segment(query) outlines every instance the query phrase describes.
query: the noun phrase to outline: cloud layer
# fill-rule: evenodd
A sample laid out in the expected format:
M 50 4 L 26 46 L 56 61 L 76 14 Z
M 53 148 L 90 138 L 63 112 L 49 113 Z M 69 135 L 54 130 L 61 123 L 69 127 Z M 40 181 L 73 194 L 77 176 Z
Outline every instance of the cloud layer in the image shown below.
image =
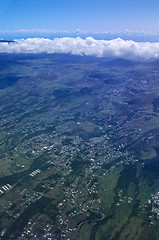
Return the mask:
M 94 38 L 90 37 L 83 39 L 79 37 L 75 38 L 68 37 L 66 38 L 56 38 L 52 40 L 49 39 L 39 38 L 17 39 L 15 43 L 9 43 L 0 42 L 0 53 L 43 53 L 41 52 L 50 53 L 69 53 L 75 55 L 81 55 L 101 57 L 119 57 L 131 59 L 138 58 L 143 58 L 148 59 L 155 58 L 159 58 L 159 42 L 154 43 L 146 42 L 135 42 L 131 40 L 123 40 L 119 38 L 111 40 L 95 40 Z

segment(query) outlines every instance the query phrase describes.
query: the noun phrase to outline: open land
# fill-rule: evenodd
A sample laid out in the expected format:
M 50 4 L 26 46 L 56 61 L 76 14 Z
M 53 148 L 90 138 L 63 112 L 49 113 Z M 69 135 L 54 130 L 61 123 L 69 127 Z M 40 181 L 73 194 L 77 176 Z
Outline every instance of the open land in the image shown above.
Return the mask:
M 98 240 L 121 240 L 128 239 L 139 240 L 159 239 L 159 101 L 159 61 L 145 62 L 135 62 L 122 59 L 109 60 L 102 58 L 75 56 L 60 54 L 49 55 L 45 54 L 0 54 L 0 182 L 0 239 L 30 239 L 79 240 L 83 239 Z

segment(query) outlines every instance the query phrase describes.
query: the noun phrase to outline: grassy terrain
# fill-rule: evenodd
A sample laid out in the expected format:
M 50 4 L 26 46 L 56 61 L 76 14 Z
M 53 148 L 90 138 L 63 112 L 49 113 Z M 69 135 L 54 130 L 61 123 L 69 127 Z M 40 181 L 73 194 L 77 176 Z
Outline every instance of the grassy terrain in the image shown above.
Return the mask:
M 159 191 L 158 177 L 159 167 L 158 161 L 159 153 L 159 132 L 158 128 L 159 118 L 159 71 L 155 66 L 142 63 L 135 63 L 130 66 L 117 65 L 102 58 L 84 57 L 57 54 L 51 55 L 40 54 L 38 55 L 14 55 L 0 56 L 3 61 L 7 60 L 8 68 L 1 69 L 2 79 L 0 94 L 0 186 L 3 191 L 0 195 L 0 235 L 5 235 L 1 237 L 8 240 L 12 234 L 24 239 L 31 239 L 35 234 L 39 240 L 45 235 L 50 236 L 51 239 L 65 239 L 80 240 L 84 239 L 99 240 L 117 240 L 130 239 L 141 240 L 158 239 L 158 218 L 152 211 L 152 195 Z M 9 189 L 3 190 L 7 184 L 12 185 Z M 37 170 L 39 172 L 33 176 L 29 175 Z M 118 62 L 123 62 L 119 58 Z
M 109 216 L 112 212 L 111 207 L 114 201 L 115 193 L 114 191 L 117 184 L 118 179 L 121 172 L 123 168 L 121 167 L 114 169 L 104 177 L 101 179 L 100 188 L 100 189 L 98 193 L 99 198 L 101 199 L 101 204 L 100 202 L 101 208 L 106 216 Z

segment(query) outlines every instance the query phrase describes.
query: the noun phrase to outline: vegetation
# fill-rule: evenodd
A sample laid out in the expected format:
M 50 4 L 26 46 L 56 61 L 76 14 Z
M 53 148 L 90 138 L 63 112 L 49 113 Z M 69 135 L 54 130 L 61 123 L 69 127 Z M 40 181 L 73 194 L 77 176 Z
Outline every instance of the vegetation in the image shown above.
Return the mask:
M 69 239 L 74 240 L 89 239 L 93 240 L 154 239 L 159 239 L 158 229 L 159 193 L 158 185 L 159 179 L 159 168 L 158 159 L 159 155 L 158 106 L 159 93 L 158 89 L 159 83 L 159 73 L 156 63 L 138 63 L 120 59 L 109 61 L 101 58 L 74 56 L 58 54 L 50 55 L 45 54 L 29 55 L 0 55 L 1 70 L 0 99 L 0 107 L 1 111 L 0 122 L 0 239 L 40 239 L 46 236 L 52 239 Z

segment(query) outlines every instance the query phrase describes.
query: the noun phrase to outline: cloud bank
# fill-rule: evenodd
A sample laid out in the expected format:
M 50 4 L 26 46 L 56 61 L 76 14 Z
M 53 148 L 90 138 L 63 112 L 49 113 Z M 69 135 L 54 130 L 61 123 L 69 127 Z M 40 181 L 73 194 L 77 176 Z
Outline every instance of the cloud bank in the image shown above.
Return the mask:
M 44 52 L 49 54 L 56 53 L 64 53 L 76 55 L 81 55 L 101 57 L 119 57 L 131 59 L 140 58 L 150 59 L 153 58 L 159 58 L 159 42 L 154 43 L 146 42 L 135 42 L 131 40 L 124 40 L 120 38 L 115 39 L 111 40 L 96 40 L 92 37 L 88 37 L 85 39 L 78 37 L 76 38 L 67 37 L 63 38 L 56 38 L 52 40 L 51 39 L 37 38 L 19 39 L 12 43 L 0 42 L 0 53 L 42 53 Z

